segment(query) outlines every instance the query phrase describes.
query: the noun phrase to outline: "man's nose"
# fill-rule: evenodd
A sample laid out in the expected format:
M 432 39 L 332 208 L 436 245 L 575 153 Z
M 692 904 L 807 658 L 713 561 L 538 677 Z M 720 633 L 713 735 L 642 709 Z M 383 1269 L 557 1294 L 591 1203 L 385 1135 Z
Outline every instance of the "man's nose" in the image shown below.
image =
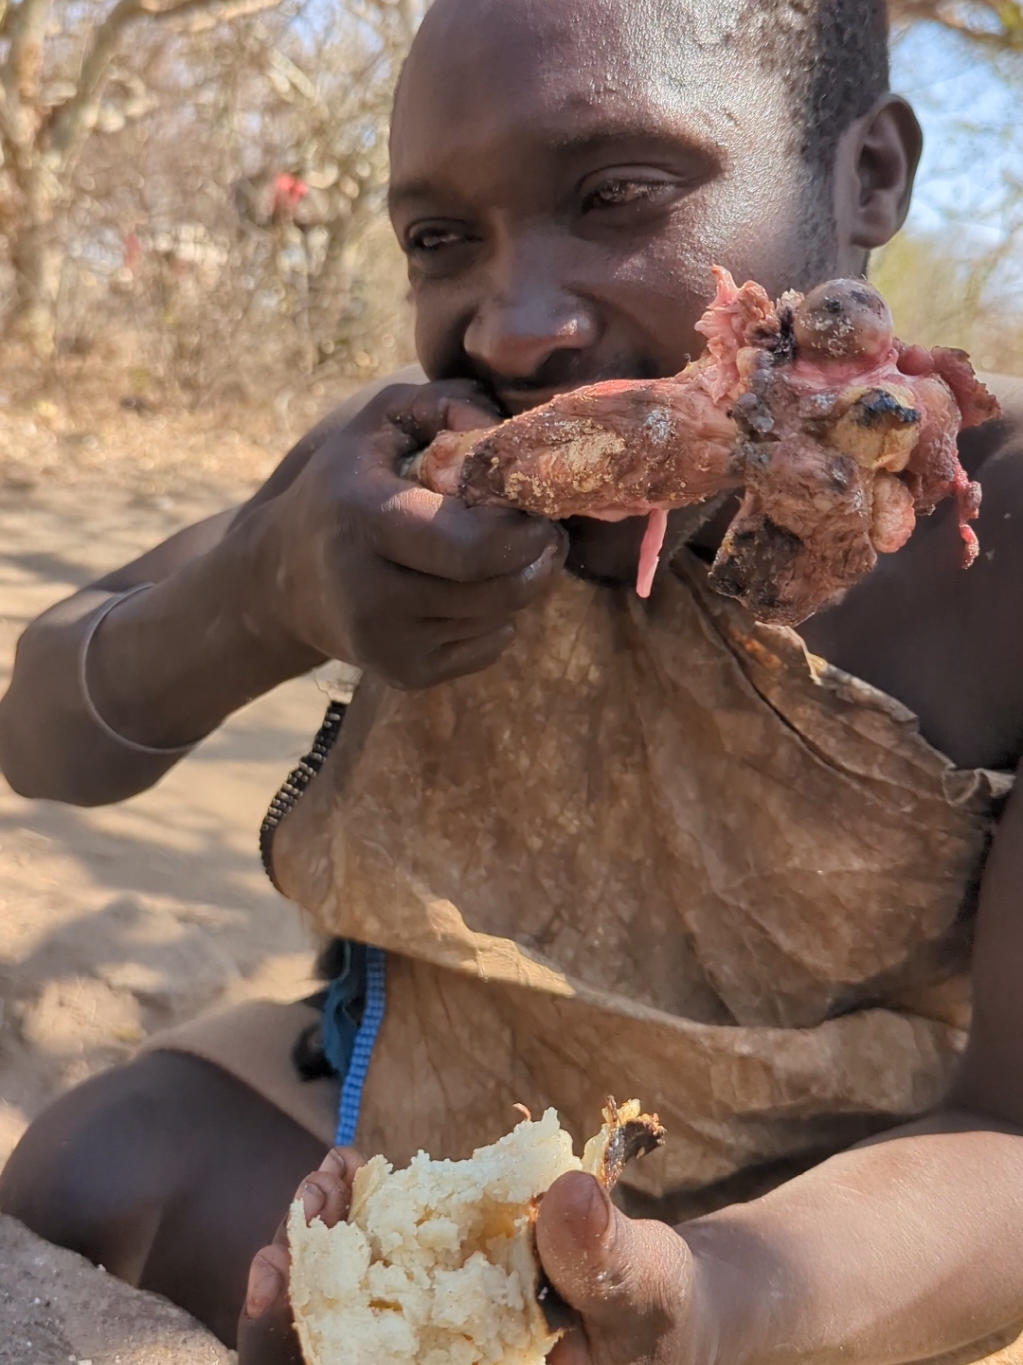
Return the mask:
M 467 353 L 495 374 L 508 378 L 530 378 L 557 351 L 585 349 L 596 340 L 598 328 L 593 312 L 586 302 L 550 278 L 549 264 L 535 260 L 536 253 L 531 253 L 532 261 L 520 259 L 515 268 L 506 272 L 504 281 L 496 282 L 492 295 L 480 303 L 465 333 L 464 346 Z

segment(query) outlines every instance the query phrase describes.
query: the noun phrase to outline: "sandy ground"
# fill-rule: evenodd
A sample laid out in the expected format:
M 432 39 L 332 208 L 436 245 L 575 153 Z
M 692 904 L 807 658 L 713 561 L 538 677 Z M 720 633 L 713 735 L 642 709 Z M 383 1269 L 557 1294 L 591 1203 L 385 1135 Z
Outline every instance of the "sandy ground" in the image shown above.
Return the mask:
M 41 1241 L 12 1219 L 0 1217 L 0 1263 L 4 1271 L 0 1284 L 0 1365 L 229 1365 L 237 1358 L 183 1312 L 158 1296 L 137 1291 L 74 1254 Z
M 319 725 L 326 699 L 316 682 L 308 678 L 282 688 L 235 717 L 154 790 L 115 808 L 86 810 L 21 800 L 0 780 L 0 1165 L 29 1121 L 58 1091 L 123 1058 L 150 1033 L 210 1006 L 256 995 L 292 999 L 308 985 L 312 941 L 294 909 L 274 892 L 261 870 L 256 845 L 259 823 L 272 795 Z M 100 431 L 80 431 L 53 410 L 14 415 L 0 411 L 0 689 L 6 685 L 18 634 L 32 617 L 106 568 L 120 563 L 184 525 L 240 500 L 270 469 L 286 443 L 272 433 L 257 441 L 210 422 L 117 415 Z

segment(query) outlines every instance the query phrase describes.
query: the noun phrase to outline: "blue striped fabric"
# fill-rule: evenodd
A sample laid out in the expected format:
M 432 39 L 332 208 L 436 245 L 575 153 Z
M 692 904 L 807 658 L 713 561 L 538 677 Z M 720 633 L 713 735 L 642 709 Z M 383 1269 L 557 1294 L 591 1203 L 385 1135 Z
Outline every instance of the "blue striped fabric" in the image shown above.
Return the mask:
M 377 1036 L 384 1018 L 386 1003 L 386 954 L 381 948 L 366 947 L 366 990 L 363 1014 L 355 1039 L 351 1057 L 342 1081 L 336 1144 L 340 1146 L 351 1146 L 354 1142 L 360 1114 L 364 1086 Z

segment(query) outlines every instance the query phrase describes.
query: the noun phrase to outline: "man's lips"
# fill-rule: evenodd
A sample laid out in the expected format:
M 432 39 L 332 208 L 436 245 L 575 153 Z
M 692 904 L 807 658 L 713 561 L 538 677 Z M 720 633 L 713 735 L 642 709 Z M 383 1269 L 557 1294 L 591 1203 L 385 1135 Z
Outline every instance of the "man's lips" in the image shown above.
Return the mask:
M 616 370 L 574 376 L 559 383 L 542 386 L 527 385 L 518 386 L 510 382 L 502 382 L 492 379 L 489 384 L 491 391 L 508 414 L 514 416 L 543 405 L 559 395 L 571 392 L 581 388 L 611 381 L 638 381 L 652 376 L 646 373 L 637 373 L 635 368 L 624 367 Z

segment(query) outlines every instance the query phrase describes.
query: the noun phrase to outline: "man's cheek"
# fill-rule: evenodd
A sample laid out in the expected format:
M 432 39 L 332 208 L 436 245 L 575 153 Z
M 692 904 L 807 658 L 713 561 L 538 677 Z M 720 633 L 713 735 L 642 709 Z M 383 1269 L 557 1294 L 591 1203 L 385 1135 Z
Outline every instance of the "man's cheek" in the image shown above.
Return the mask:
M 453 309 L 435 281 L 415 292 L 412 300 L 415 313 L 415 342 L 417 357 L 430 380 L 469 377 L 465 363 L 463 343 L 466 330 L 473 315 L 472 308 Z

